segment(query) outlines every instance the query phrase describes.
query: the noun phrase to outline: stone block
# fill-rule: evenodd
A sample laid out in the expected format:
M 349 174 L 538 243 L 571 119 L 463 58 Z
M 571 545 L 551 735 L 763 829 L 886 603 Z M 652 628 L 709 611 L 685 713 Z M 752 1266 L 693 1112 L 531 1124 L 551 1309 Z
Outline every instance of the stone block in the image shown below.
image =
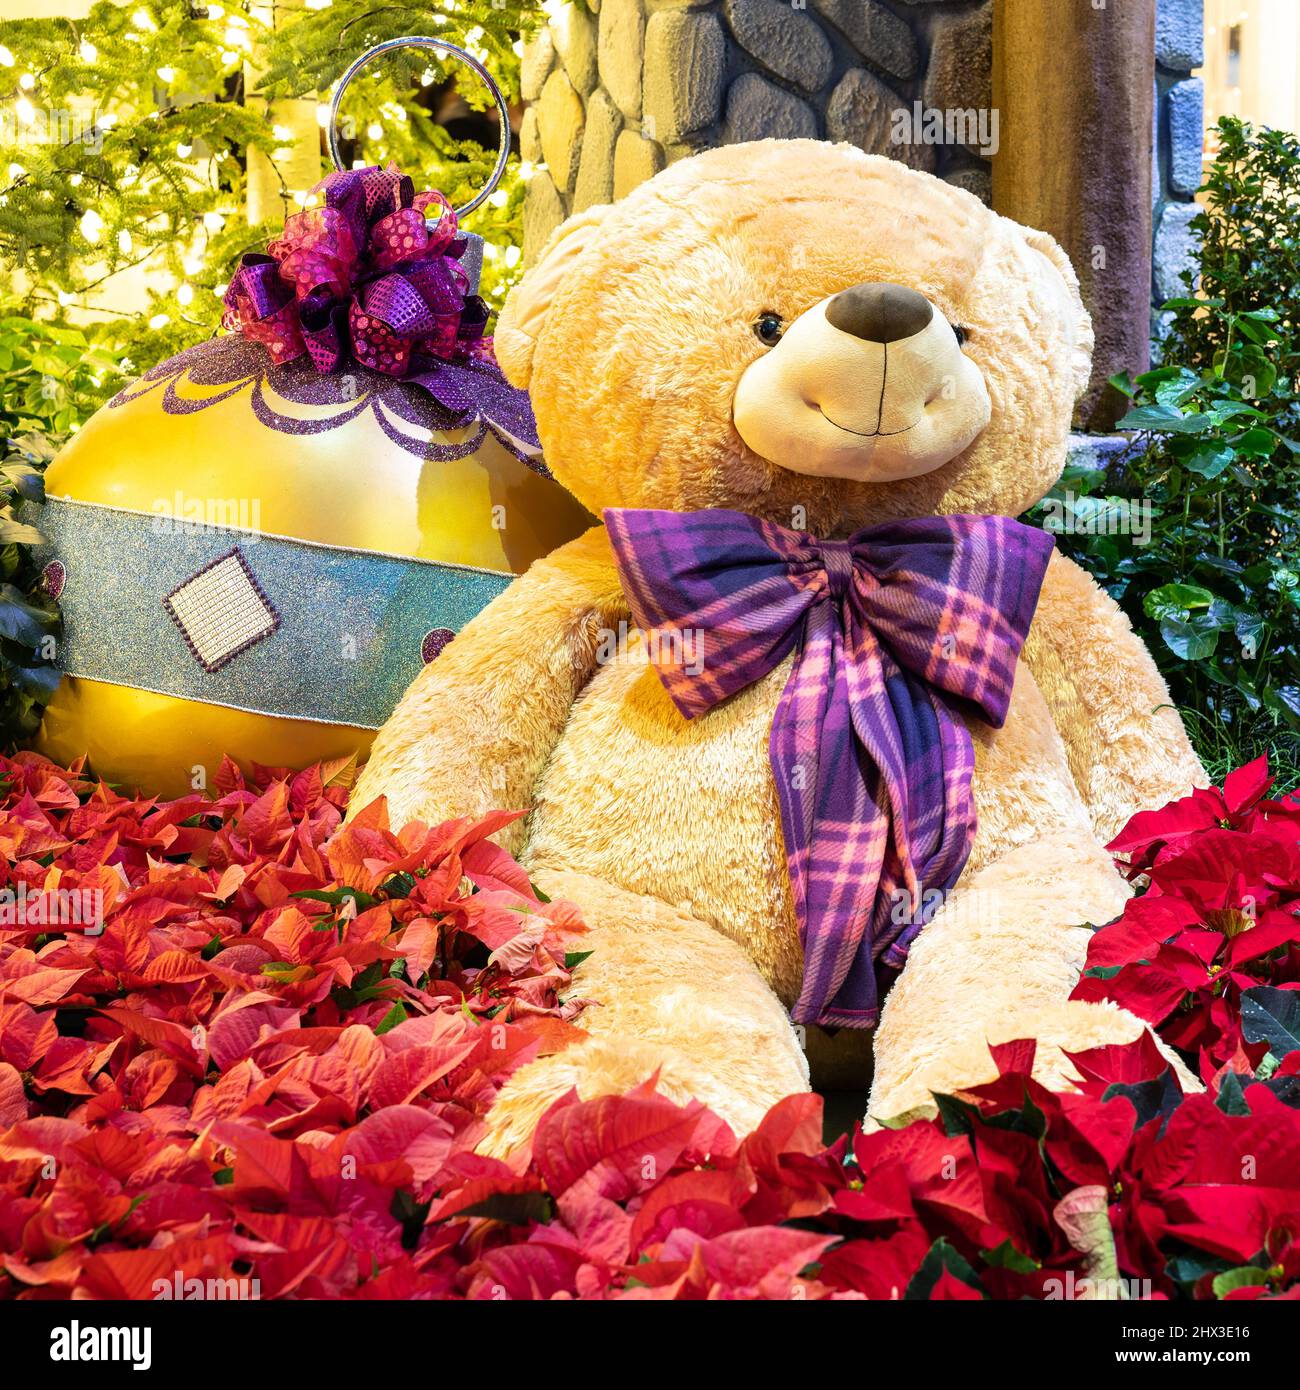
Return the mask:
M 728 90 L 724 130 L 726 143 L 736 143 L 766 138 L 815 138 L 818 132 L 816 115 L 807 103 L 755 73 L 746 73 L 736 79 Z
M 544 158 L 556 187 L 565 193 L 572 190 L 580 155 L 584 124 L 584 111 L 581 99 L 564 71 L 556 68 L 547 79 L 538 104 L 541 143 Z
M 916 75 L 920 65 L 919 48 L 911 30 L 902 19 L 873 0 L 812 0 L 818 11 L 848 38 L 867 63 L 894 77 L 906 80 Z
M 586 122 L 574 194 L 573 211 L 577 212 L 595 204 L 612 201 L 616 141 L 622 127 L 622 117 L 613 101 L 603 89 L 598 88 L 591 96 L 586 106 Z
M 727 42 L 717 15 L 665 10 L 652 14 L 646 28 L 643 89 L 644 129 L 655 141 L 672 143 L 717 121 L 722 97 Z
M 602 0 L 598 29 L 598 67 L 600 82 L 627 119 L 639 120 L 642 112 L 642 72 L 645 36 L 645 17 L 639 0 Z
M 664 152 L 658 142 L 647 138 L 637 132 L 624 129 L 618 137 L 615 149 L 614 168 L 614 199 L 618 200 L 665 167 Z M 607 5 L 611 0 L 603 0 Z
M 833 71 L 834 57 L 830 43 L 816 21 L 804 11 L 794 9 L 786 0 L 726 0 L 725 13 L 733 35 L 748 54 L 769 70 L 809 93 L 817 92 L 829 81 Z
M 1204 139 L 1203 85 L 1199 78 L 1188 78 L 1173 85 L 1167 95 L 1169 143 L 1169 183 L 1174 192 L 1189 195 L 1194 194 L 1202 180 L 1202 157 Z

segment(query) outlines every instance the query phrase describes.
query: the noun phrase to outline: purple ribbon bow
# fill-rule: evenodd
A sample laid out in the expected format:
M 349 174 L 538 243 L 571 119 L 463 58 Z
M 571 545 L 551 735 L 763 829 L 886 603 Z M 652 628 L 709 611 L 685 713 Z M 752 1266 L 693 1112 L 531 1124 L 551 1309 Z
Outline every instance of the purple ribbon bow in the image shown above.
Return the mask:
M 958 515 L 894 521 L 862 530 L 847 540 L 820 540 L 738 512 L 720 509 L 685 512 L 609 509 L 603 514 L 624 591 L 638 627 L 656 636 L 649 653 L 675 706 L 689 720 L 761 678 L 794 651 L 794 666 L 778 703 L 769 741 L 793 899 L 806 964 L 793 1019 L 833 1027 L 873 1027 L 880 1013 L 875 964 L 898 970 L 913 940 L 966 864 L 975 832 L 972 739 L 958 711 L 963 705 L 997 728 L 1005 721 L 1016 668 L 1053 546 L 1050 535 L 1002 516 Z
M 395 377 L 407 376 L 417 358 L 492 360 L 490 338 L 483 337 L 488 312 L 482 299 L 468 293 L 468 275 L 458 262 L 466 244 L 451 205 L 440 192 L 415 193 L 412 179 L 391 167 L 335 172 L 315 188 L 322 204 L 291 215 L 267 254 L 246 254 L 227 288 L 222 325 L 264 344 L 277 366 L 308 356 L 318 372 L 331 373 L 351 359 L 368 368 Z

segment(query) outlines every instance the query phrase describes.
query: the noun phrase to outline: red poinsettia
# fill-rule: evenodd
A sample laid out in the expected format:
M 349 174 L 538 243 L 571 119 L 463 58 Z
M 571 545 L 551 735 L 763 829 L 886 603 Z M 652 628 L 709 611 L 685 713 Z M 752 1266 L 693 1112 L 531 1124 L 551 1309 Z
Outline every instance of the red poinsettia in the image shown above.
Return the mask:
M 1170 1044 L 1196 1058 L 1207 1083 L 1225 1068 L 1250 1075 L 1270 1050 L 1265 1031 L 1252 1028 L 1250 992 L 1261 988 L 1300 989 L 1300 798 L 1265 799 L 1272 782 L 1263 758 L 1229 775 L 1223 789 L 1203 789 L 1160 810 L 1139 813 L 1110 844 L 1128 875 L 1146 890 L 1127 904 L 1123 916 L 1094 935 L 1075 998 L 1114 1000 L 1158 1028 Z
M 476 1153 L 494 1097 L 518 1066 L 583 1038 L 570 967 L 586 949 L 576 908 L 537 895 L 522 868 L 488 838 L 517 813 L 394 829 L 376 805 L 341 823 L 352 768 L 342 763 L 295 774 L 224 767 L 214 793 L 166 803 L 129 798 L 28 753 L 0 764 L 0 1297 L 203 1298 L 214 1284 L 260 1298 L 917 1299 L 1300 1296 L 1300 990 L 1296 990 L 1297 804 L 1267 800 L 1267 772 L 1254 764 L 1215 790 L 1134 819 L 1115 843 L 1141 893 L 1094 938 L 1080 997 L 1118 999 L 1150 1020 L 1168 1043 L 1198 1055 L 1210 1090 L 1186 1098 L 1152 1038 L 1076 1055 L 1077 1089 L 1053 1094 L 1034 1081 L 1032 1039 L 994 1048 L 998 1080 L 938 1101 L 938 1117 L 823 1143 L 820 1099 L 790 1096 L 743 1140 L 698 1102 L 680 1106 L 658 1093 L 653 1077 L 624 1096 L 560 1098 L 509 1161 Z

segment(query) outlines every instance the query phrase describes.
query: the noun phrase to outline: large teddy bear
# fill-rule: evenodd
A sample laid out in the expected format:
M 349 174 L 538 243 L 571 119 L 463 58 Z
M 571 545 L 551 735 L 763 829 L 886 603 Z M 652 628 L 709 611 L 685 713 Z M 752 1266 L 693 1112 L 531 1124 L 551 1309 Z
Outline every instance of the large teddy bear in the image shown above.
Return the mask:
M 1205 781 L 1153 662 L 1114 603 L 1045 537 L 1009 520 L 1036 503 L 1061 473 L 1073 403 L 1088 379 L 1092 332 L 1068 258 L 1048 235 L 1013 224 L 949 183 L 849 147 L 804 140 L 718 148 L 673 165 L 620 202 L 570 218 L 507 302 L 494 341 L 505 375 L 530 391 L 549 468 L 604 524 L 531 566 L 421 673 L 376 741 L 352 804 L 386 795 L 394 825 L 521 805 L 532 811 L 501 836 L 546 894 L 576 901 L 593 931 L 575 979 L 589 1040 L 519 1070 L 492 1113 L 497 1148 L 524 1140 L 542 1111 L 573 1085 L 583 1097 L 625 1089 L 656 1073 L 666 1094 L 698 1097 L 744 1132 L 782 1095 L 825 1081 L 872 1080 L 869 1115 L 887 1121 L 994 1075 L 988 1042 L 1038 1038 L 1037 1076 L 1058 1088 L 1075 1076 L 1065 1053 L 1135 1039 L 1141 1022 L 1111 1005 L 1070 1002 L 1091 925 L 1114 919 L 1129 892 L 1103 847 L 1127 817 Z

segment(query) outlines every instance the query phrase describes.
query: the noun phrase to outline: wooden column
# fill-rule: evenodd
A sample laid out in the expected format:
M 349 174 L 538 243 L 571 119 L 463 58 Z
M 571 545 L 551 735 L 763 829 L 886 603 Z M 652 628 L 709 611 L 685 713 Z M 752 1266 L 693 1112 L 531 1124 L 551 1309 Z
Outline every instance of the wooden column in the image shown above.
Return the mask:
M 1096 334 L 1092 380 L 1076 411 L 1076 423 L 1089 430 L 1108 430 L 1122 412 L 1122 398 L 1105 384 L 1110 375 L 1126 369 L 1136 374 L 1149 364 L 1152 230 L 1151 201 L 1155 0 L 994 0 L 993 49 L 993 100 L 999 122 L 999 147 L 993 158 L 993 207 L 1013 220 L 1050 232 L 1067 251 L 1077 271 Z

